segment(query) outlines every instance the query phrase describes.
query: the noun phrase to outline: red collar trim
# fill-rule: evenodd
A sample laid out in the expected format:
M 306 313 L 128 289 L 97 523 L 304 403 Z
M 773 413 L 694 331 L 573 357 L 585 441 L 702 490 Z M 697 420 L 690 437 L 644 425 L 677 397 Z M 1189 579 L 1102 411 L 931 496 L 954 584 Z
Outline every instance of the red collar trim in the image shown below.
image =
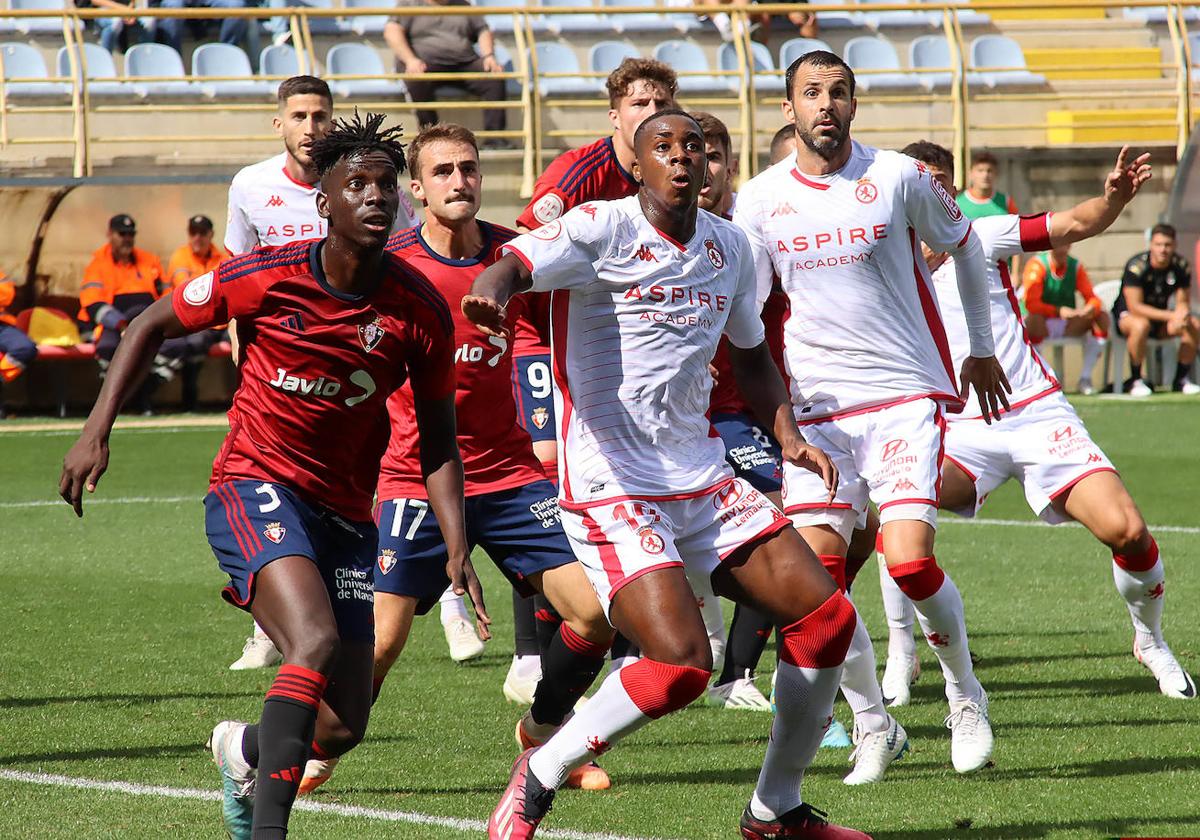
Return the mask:
M 791 173 L 794 178 L 801 183 L 809 187 L 820 190 L 826 190 L 831 186 L 828 184 L 812 181 L 807 178 L 794 167 L 792 168 Z
M 658 234 L 664 239 L 677 248 L 680 252 L 686 252 L 686 248 L 685 245 L 679 242 L 674 238 L 656 227 L 652 225 Z
M 314 189 L 316 187 L 316 183 L 310 184 L 299 180 L 292 176 L 288 170 L 286 164 L 282 167 L 282 171 L 286 178 L 293 183 L 302 188 L 308 190 Z

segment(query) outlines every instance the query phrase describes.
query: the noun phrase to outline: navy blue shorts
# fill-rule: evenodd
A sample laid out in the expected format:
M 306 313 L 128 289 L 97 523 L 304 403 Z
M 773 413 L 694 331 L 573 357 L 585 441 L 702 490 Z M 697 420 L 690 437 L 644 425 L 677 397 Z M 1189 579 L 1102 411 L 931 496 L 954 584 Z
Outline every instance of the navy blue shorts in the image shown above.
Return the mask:
M 518 424 L 527 431 L 534 442 L 556 440 L 555 408 L 553 398 L 551 360 L 549 354 L 514 357 L 513 375 L 514 379 L 514 396 L 516 403 Z
M 526 579 L 533 574 L 568 564 L 576 559 L 561 527 L 555 487 L 543 479 L 521 487 L 468 497 L 465 501 L 466 529 L 470 548 L 482 547 L 521 595 L 531 595 L 534 591 Z M 377 510 L 379 529 L 379 550 L 374 569 L 375 589 L 380 592 L 418 598 L 417 614 L 425 614 L 436 604 L 449 583 L 445 568 L 447 559 L 443 538 L 434 514 L 425 500 L 411 499 L 380 500 Z
M 221 568 L 231 579 L 221 594 L 229 603 L 248 610 L 254 595 L 255 577 L 266 565 L 281 557 L 299 555 L 315 562 L 324 579 L 341 639 L 349 641 L 374 641 L 373 593 L 371 571 L 378 537 L 374 523 L 350 521 L 324 508 L 307 503 L 284 485 L 251 480 L 233 480 L 214 487 L 205 497 L 206 533 Z
M 739 414 L 713 414 L 711 422 L 726 446 L 726 459 L 737 475 L 762 492 L 779 492 L 782 485 L 782 455 L 778 444 L 770 434 L 755 422 L 751 415 Z

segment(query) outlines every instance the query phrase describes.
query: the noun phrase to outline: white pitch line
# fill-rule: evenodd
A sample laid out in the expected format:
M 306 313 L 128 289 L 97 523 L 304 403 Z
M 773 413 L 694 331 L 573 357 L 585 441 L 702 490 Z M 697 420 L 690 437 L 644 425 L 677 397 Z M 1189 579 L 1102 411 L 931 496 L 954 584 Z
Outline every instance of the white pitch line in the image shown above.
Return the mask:
M 947 516 L 949 517 L 939 517 L 939 526 L 943 524 L 953 524 L 983 526 L 1021 527 L 1036 528 L 1050 528 L 1059 527 L 1037 520 L 1013 520 L 982 518 L 968 519 Z M 1149 525 L 1148 529 L 1153 533 L 1158 532 L 1192 534 L 1200 534 L 1200 527 L 1161 525 Z
M 116 781 L 107 781 L 36 772 L 29 772 L 0 768 L 0 780 L 28 783 L 45 786 L 119 793 L 128 795 L 206 801 L 221 801 L 221 793 L 211 790 L 150 785 Z M 390 822 L 396 822 L 438 827 L 476 833 L 488 831 L 486 821 L 429 815 L 416 812 L 398 811 L 325 803 L 300 799 L 293 805 L 293 810 Z M 545 829 L 538 832 L 539 836 L 561 840 L 657 840 L 606 833 L 585 832 L 560 829 Z

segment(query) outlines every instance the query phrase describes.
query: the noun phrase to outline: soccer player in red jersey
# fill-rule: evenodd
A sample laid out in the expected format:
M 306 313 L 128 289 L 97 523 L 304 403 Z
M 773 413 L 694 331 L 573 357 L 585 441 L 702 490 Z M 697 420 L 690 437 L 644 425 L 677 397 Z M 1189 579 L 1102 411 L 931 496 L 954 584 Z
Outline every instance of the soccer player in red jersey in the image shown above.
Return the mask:
M 484 632 L 488 619 L 467 547 L 463 516 L 463 473 L 455 435 L 453 322 L 445 301 L 431 283 L 384 250 L 398 207 L 397 177 L 405 162 L 395 129 L 380 130 L 384 115 L 369 115 L 365 121 L 341 122 L 311 149 L 323 185 L 316 204 L 330 231 L 327 238 L 260 250 L 228 261 L 156 302 L 132 323 L 82 434 L 65 458 L 59 493 L 82 515 L 82 491 L 92 492 L 108 464 L 108 435 L 120 404 L 133 392 L 160 342 L 237 318 L 246 336 L 240 383 L 229 414 L 230 431 L 215 460 L 206 508 L 206 531 L 218 562 L 231 578 L 222 595 L 232 604 L 250 610 L 284 652 L 284 661 L 266 697 L 258 725 L 223 721 L 214 729 L 211 746 L 223 778 L 225 827 L 236 840 L 283 838 L 304 764 L 314 749 L 321 755 L 338 756 L 362 740 L 369 716 L 373 663 L 372 568 L 378 536 L 370 514 L 379 465 L 390 432 L 385 400 L 406 381 L 411 382 L 421 443 L 421 471 L 447 545 L 447 571 L 457 590 L 470 592 Z

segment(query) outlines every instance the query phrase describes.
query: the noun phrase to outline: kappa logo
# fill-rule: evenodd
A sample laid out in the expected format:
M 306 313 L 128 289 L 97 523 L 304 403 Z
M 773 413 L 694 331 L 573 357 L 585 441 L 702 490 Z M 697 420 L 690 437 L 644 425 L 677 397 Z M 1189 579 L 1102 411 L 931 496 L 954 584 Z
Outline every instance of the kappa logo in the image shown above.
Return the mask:
M 286 536 L 286 528 L 279 522 L 271 522 L 264 528 L 263 533 L 265 537 L 275 544 L 280 544 Z
M 740 500 L 742 496 L 742 488 L 738 481 L 731 481 L 714 492 L 713 505 L 718 509 L 722 509 L 731 507 L 737 504 Z
M 644 261 L 659 262 L 647 244 L 642 244 L 639 248 L 635 255 L 636 258 Z
M 639 531 L 640 543 L 642 548 L 647 554 L 656 555 L 662 554 L 665 549 L 665 543 L 662 537 L 656 533 L 648 525 Z
M 934 632 L 926 634 L 926 638 L 930 644 L 936 647 L 947 647 L 950 643 L 950 639 L 948 635 L 947 635 Z
M 602 755 L 611 748 L 610 743 L 597 736 L 589 736 L 586 741 L 586 746 L 589 751 L 598 757 Z
M 718 271 L 724 268 L 725 264 L 725 259 L 723 254 L 713 239 L 706 239 L 704 245 L 708 258 L 714 267 Z
M 286 206 L 282 198 L 277 195 L 272 195 L 266 203 L 265 207 L 279 207 Z
M 862 178 L 857 181 L 857 185 L 855 191 L 855 197 L 861 204 L 869 204 L 874 202 L 878 197 L 878 189 L 870 182 L 869 178 Z
M 1164 582 L 1160 581 L 1157 585 L 1147 591 L 1145 596 L 1151 599 L 1159 599 L 1163 597 L 1164 593 Z
M 549 420 L 549 413 L 547 408 L 540 406 L 533 410 L 531 414 L 530 419 L 534 426 L 540 430 L 546 427 Z
M 579 207 L 580 212 L 585 213 L 594 221 L 596 216 L 597 210 L 596 206 L 592 204 L 584 204 Z
M 1048 439 L 1053 442 L 1061 442 L 1070 439 L 1075 435 L 1075 431 L 1072 426 L 1068 425 L 1057 429 L 1048 435 Z
M 360 341 L 366 352 L 372 352 L 378 345 L 386 333 L 382 325 L 382 318 L 376 314 L 374 318 L 371 322 L 358 325 L 358 334 Z
M 397 563 L 396 551 L 392 549 L 382 549 L 377 559 L 377 564 L 382 574 L 387 575 Z
M 917 490 L 917 485 L 907 478 L 902 478 L 897 481 L 893 488 L 892 492 L 909 491 L 913 491 Z
M 212 295 L 213 287 L 214 273 L 210 272 L 190 280 L 183 289 L 183 297 L 186 302 L 192 305 L 199 306 L 208 302 Z
M 787 202 L 781 202 L 772 210 L 771 215 L 772 218 L 780 216 L 795 214 L 797 211 Z
M 894 439 L 884 444 L 881 454 L 881 460 L 888 461 L 907 450 L 909 446 L 908 442 L 903 439 Z

